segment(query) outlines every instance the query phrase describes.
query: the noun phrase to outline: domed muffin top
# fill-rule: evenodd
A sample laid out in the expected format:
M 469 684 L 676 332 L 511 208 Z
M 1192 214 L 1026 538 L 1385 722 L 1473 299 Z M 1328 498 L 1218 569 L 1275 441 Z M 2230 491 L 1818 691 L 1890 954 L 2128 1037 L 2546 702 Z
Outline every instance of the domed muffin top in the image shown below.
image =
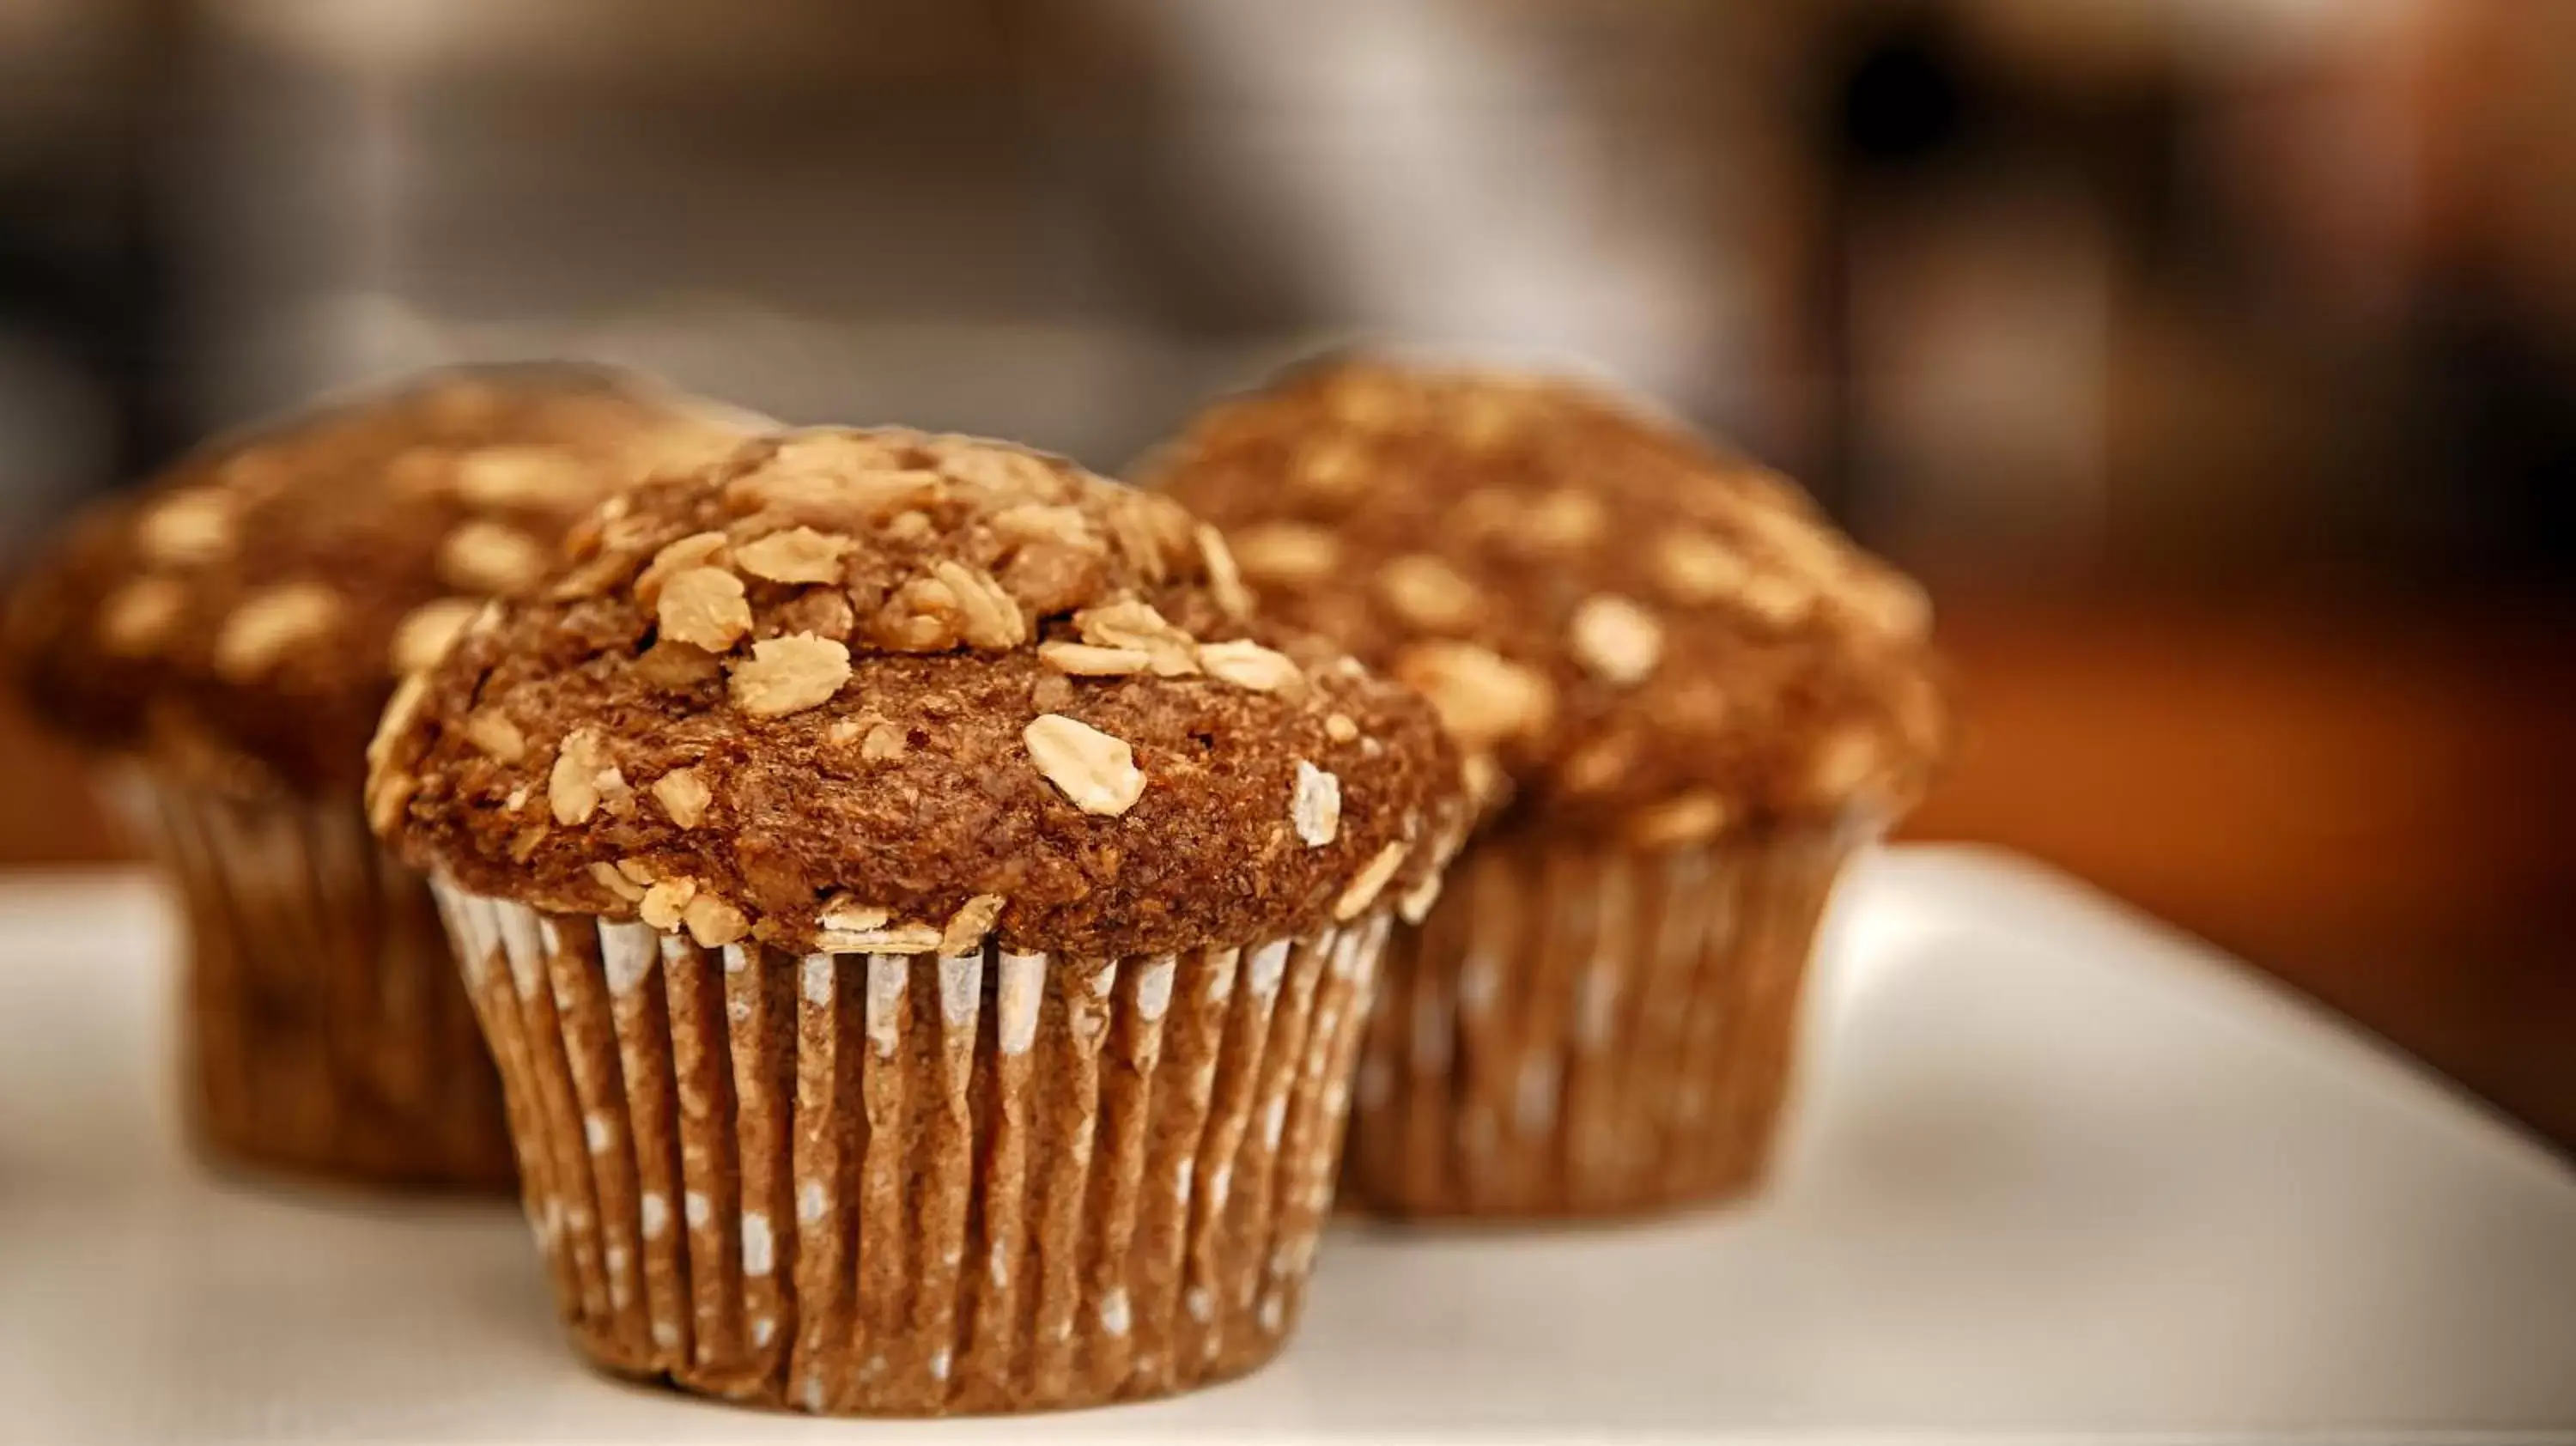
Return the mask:
M 1296 370 L 1266 389 L 1218 404 L 1146 462 L 1140 481 L 1167 491 L 1226 532 L 1241 573 L 1267 612 L 1328 637 L 1426 692 L 1495 795 L 1510 794 L 1515 818 L 1648 847 L 1681 844 L 1768 822 L 1891 812 L 1913 801 L 1943 745 L 1946 722 L 1928 646 L 1929 604 L 1913 583 L 1850 545 L 1790 483 L 1599 391 L 1561 380 L 1417 369 L 1346 357 Z
M 11 603 L 8 652 L 16 683 L 39 715 L 85 742 L 145 752 L 205 784 L 244 791 L 356 792 L 371 730 L 400 674 L 432 656 L 487 597 L 520 591 L 544 570 L 564 529 L 610 490 L 655 467 L 718 457 L 749 433 L 738 416 L 627 373 L 572 365 L 457 368 L 221 439 L 185 457 L 139 492 L 95 507 L 33 571 Z
M 638 918 L 713 945 L 751 938 L 796 951 L 958 954 L 994 936 L 1005 949 L 1096 957 L 1262 942 L 1408 898 L 1421 907 L 1466 824 L 1456 756 L 1427 706 L 1325 645 L 1260 626 L 1220 540 L 1172 504 L 1009 445 L 896 430 L 815 430 L 760 440 L 690 477 L 665 477 L 611 500 L 572 533 L 564 562 L 527 601 L 487 611 L 440 664 L 396 694 L 371 754 L 370 814 L 410 859 L 476 891 L 559 911 Z

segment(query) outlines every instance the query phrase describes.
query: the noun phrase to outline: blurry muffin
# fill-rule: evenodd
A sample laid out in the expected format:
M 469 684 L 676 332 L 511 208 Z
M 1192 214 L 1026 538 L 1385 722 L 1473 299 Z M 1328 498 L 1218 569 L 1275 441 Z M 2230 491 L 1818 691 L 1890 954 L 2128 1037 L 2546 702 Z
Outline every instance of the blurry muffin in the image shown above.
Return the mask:
M 824 1413 L 1019 1412 L 1160 1394 L 1247 1371 L 1275 1353 L 1293 1322 L 1332 1190 L 1352 1071 L 1393 900 L 1430 880 L 1467 820 L 1454 754 L 1422 701 L 1326 649 L 1259 630 L 1214 538 L 1168 503 L 1003 444 L 888 430 L 797 432 L 614 500 L 577 532 L 565 573 L 484 625 L 392 701 L 372 757 L 371 806 L 381 828 L 434 877 L 505 1083 L 533 1222 L 574 1340 L 598 1364 L 706 1393 Z
M 1361 1206 L 1401 1215 L 1596 1215 L 1652 1209 L 1741 1190 L 1761 1171 L 1786 1084 L 1800 978 L 1837 867 L 1915 800 L 1943 744 L 1944 712 L 1926 642 L 1930 610 L 1916 586 L 1850 547 L 1787 482 L 1604 394 L 1563 381 L 1417 370 L 1348 358 L 1313 366 L 1209 411 L 1148 465 L 1149 478 L 1220 528 L 1266 613 L 1320 632 L 1426 693 L 1463 749 L 1490 820 L 1452 873 L 1449 893 L 1394 944 L 1360 1081 L 1346 1185 Z
M 629 376 L 587 369 L 523 366 L 450 371 L 225 438 L 180 461 L 139 493 L 97 506 L 40 563 L 11 601 L 9 659 L 14 683 L 36 715 L 97 754 L 103 785 L 176 880 L 189 934 L 185 1029 L 193 1118 L 204 1140 L 232 1158 L 374 1181 L 506 1185 L 511 1167 L 495 1083 L 421 881 L 374 846 L 359 808 L 366 742 L 399 674 L 430 662 L 487 597 L 523 590 L 544 570 L 564 527 L 612 488 L 656 464 L 707 457 L 743 435 L 727 415 Z

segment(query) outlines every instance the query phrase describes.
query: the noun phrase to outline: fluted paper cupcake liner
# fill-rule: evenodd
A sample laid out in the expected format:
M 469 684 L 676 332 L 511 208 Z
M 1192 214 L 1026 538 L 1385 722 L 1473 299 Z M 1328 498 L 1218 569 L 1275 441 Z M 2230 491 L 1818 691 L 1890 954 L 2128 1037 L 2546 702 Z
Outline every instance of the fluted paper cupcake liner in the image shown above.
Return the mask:
M 917 1415 L 1038 1410 L 1160 1395 L 1246 1372 L 1276 1354 L 1298 1317 L 1319 1232 L 1329 1214 L 1348 1096 L 1387 918 L 1257 947 L 1086 961 L 986 950 L 965 956 L 797 955 L 747 943 L 712 950 L 638 924 L 550 915 L 439 885 L 466 979 L 504 1075 L 530 1217 L 575 1343 L 603 1367 L 729 1398 L 828 1413 Z
M 1753 1185 L 1765 1166 L 1789 1080 L 1802 979 L 1820 916 L 1839 867 L 1861 839 L 1858 830 L 1821 828 L 1664 852 L 1630 853 L 1511 837 L 1475 845 L 1451 871 L 1449 888 L 1420 927 L 1400 931 L 1388 950 L 1382 990 L 1362 1057 L 1344 1187 L 1361 1210 L 1411 1217 L 1584 1217 L 1644 1212 L 1725 1197 Z
M 175 882 L 187 929 L 183 1027 L 189 1114 L 200 1136 L 219 1156 L 322 1176 L 390 1183 L 505 1189 L 514 1176 L 497 1077 L 456 974 L 425 881 L 385 853 L 371 837 L 356 801 L 246 800 L 187 786 L 137 768 L 107 773 L 103 790 Z

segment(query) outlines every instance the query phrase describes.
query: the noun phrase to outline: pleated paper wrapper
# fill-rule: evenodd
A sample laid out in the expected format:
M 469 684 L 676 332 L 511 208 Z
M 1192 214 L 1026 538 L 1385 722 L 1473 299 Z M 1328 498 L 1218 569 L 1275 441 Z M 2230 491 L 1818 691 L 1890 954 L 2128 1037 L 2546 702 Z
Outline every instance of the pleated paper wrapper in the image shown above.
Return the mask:
M 245 799 L 190 786 L 132 765 L 101 771 L 101 791 L 155 855 L 176 889 L 186 928 L 182 1030 L 188 1115 L 201 1140 L 218 1158 L 338 1180 L 505 1190 L 514 1178 L 498 1083 L 424 879 L 385 853 L 370 836 L 357 800 Z
M 1791 1077 L 1802 980 L 1822 912 L 1839 867 L 1875 830 L 1820 827 L 1660 852 L 1623 852 L 1510 834 L 1470 846 L 1427 918 L 1392 941 L 1358 1080 L 1344 1184 L 1348 1205 L 1364 1212 L 1423 1218 L 1584 1218 L 1648 1213 L 1729 1197 L 1757 1183 L 1768 1158 Z
M 909 1415 L 1018 1412 L 1156 1396 L 1244 1373 L 1274 1356 L 1294 1325 L 1333 1192 L 1348 1098 L 1387 917 L 1250 948 L 1086 961 L 986 949 L 963 956 L 790 953 L 750 943 L 710 948 L 636 924 L 545 913 L 441 886 L 465 975 L 503 1073 L 529 1214 L 573 1341 L 600 1366 L 715 1396 L 823 1413 Z

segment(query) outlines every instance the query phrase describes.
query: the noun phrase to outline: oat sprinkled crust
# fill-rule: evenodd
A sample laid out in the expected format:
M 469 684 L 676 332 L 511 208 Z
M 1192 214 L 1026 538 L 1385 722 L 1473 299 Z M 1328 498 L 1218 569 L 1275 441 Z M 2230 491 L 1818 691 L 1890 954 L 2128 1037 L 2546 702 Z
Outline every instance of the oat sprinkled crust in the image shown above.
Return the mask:
M 365 744 L 398 677 L 433 660 L 486 597 L 521 590 L 549 565 L 562 531 L 611 489 L 661 465 L 693 465 L 731 449 L 746 433 L 741 418 L 632 375 L 587 366 L 521 365 L 453 369 L 210 443 L 135 494 L 102 505 L 83 518 L 19 588 L 9 611 L 8 650 L 12 679 L 39 715 L 89 744 L 146 749 L 198 769 L 207 785 L 315 793 L 356 788 Z
M 1227 583 L 1222 543 L 1171 503 L 1007 445 L 894 430 L 814 430 L 761 440 L 692 477 L 661 479 L 611 501 L 575 530 L 559 568 L 527 599 L 479 618 L 444 661 L 396 695 L 371 754 L 370 815 L 409 858 L 474 890 L 557 910 L 636 918 L 714 946 L 750 937 L 797 951 L 957 954 L 996 937 L 1004 949 L 1101 958 L 1276 938 L 1427 892 L 1466 827 L 1457 756 L 1424 703 L 1318 642 L 1262 628 Z
M 1214 407 L 1145 463 L 1140 481 L 1167 491 L 1224 531 L 1236 567 L 1266 613 L 1319 632 L 1426 692 L 1495 793 L 1512 792 L 1516 816 L 1646 846 L 1688 843 L 1740 826 L 1910 804 L 1944 745 L 1945 715 L 1928 644 L 1930 609 L 1919 588 L 1843 539 L 1792 484 L 1603 394 L 1566 381 L 1412 369 L 1369 359 L 1336 358 Z

